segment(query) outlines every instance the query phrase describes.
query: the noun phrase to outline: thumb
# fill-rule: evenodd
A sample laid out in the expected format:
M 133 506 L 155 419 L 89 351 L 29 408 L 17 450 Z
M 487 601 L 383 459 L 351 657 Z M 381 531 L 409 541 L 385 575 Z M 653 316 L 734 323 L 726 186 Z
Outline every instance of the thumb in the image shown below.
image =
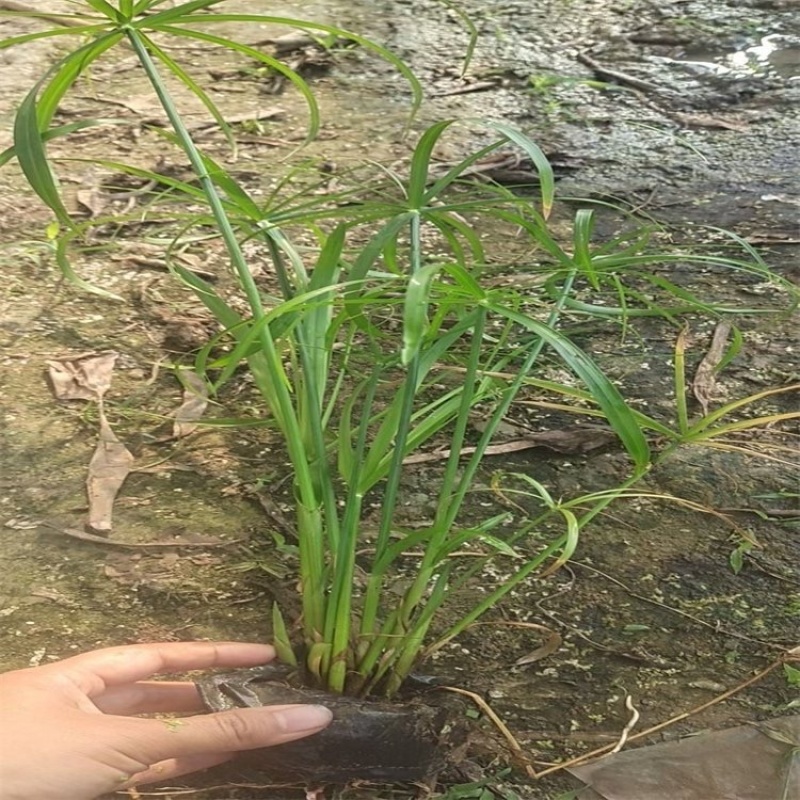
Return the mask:
M 208 754 L 227 753 L 277 745 L 317 733 L 332 721 L 332 712 L 324 706 L 312 705 L 281 705 L 259 708 L 238 709 L 179 719 L 127 719 L 126 723 L 137 723 L 135 734 L 132 725 L 128 738 L 127 754 L 150 764 L 172 758 Z M 136 753 L 130 745 L 132 740 L 136 741 Z

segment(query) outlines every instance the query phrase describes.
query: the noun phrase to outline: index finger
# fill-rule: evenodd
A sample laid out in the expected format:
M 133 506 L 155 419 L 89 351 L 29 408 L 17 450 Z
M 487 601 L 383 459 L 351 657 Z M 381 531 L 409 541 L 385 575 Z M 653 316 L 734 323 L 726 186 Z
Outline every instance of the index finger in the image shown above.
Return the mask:
M 38 675 L 49 673 L 70 681 L 89 697 L 98 695 L 108 687 L 144 680 L 159 674 L 166 674 L 219 667 L 246 667 L 264 664 L 275 658 L 274 647 L 265 644 L 229 642 L 173 642 L 165 643 L 141 644 L 108 648 L 90 652 L 37 668 Z

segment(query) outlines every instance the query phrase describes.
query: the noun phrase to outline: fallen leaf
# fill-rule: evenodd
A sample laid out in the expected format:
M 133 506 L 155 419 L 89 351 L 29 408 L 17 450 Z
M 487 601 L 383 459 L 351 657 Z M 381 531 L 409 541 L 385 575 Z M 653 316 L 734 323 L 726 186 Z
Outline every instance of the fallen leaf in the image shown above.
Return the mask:
M 728 337 L 731 330 L 731 323 L 722 320 L 715 328 L 711 344 L 706 354 L 698 366 L 692 382 L 693 393 L 703 409 L 704 416 L 708 414 L 710 404 L 714 397 L 716 383 L 715 372 L 724 355 Z
M 81 189 L 76 192 L 76 199 L 78 203 L 87 209 L 90 213 L 91 218 L 95 218 L 101 215 L 108 205 L 108 199 L 99 188 L 94 187 L 89 189 Z
M 554 653 L 561 647 L 562 641 L 561 635 L 557 632 L 542 626 L 537 626 L 548 635 L 544 643 L 533 651 L 521 657 L 514 662 L 514 666 L 523 666 L 537 662 Z
M 101 406 L 99 410 L 100 418 L 100 428 L 98 444 L 90 462 L 86 484 L 89 504 L 88 526 L 94 531 L 108 533 L 112 528 L 113 504 L 119 490 L 130 472 L 134 457 L 112 432 Z
M 59 400 L 71 400 L 78 399 L 99 401 L 110 387 L 114 365 L 119 354 L 112 350 L 97 354 L 85 354 L 68 358 L 47 361 L 48 375 L 54 395 Z
M 598 759 L 583 766 L 568 768 L 569 772 L 588 785 L 604 800 L 707 800 L 713 798 L 782 798 L 797 797 L 797 780 L 792 774 L 792 758 L 800 737 L 800 716 L 790 716 L 770 721 L 770 730 L 765 730 L 759 726 L 744 726 L 700 735 L 674 742 L 656 744 Z M 580 790 L 580 797 L 591 796 Z
M 675 113 L 676 119 L 687 127 L 712 128 L 736 131 L 745 131 L 749 128 L 748 123 L 740 119 L 729 118 L 725 119 L 720 117 L 706 114 L 697 114 Z
M 544 447 L 560 453 L 569 454 L 583 454 L 607 445 L 616 440 L 616 435 L 612 430 L 599 426 L 585 426 L 569 429 L 531 433 L 524 438 L 488 446 L 485 451 L 486 455 L 495 455 L 521 451 L 539 447 Z M 443 460 L 449 457 L 451 450 L 443 449 L 434 452 L 413 454 L 404 459 L 403 464 L 408 465 Z M 476 452 L 474 447 L 465 447 L 460 452 L 461 456 Z
M 175 413 L 175 421 L 173 427 L 173 437 L 177 439 L 187 436 L 197 428 L 197 420 L 201 419 L 208 405 L 208 393 L 205 381 L 196 373 L 187 371 L 180 374 L 184 388 L 182 404 Z

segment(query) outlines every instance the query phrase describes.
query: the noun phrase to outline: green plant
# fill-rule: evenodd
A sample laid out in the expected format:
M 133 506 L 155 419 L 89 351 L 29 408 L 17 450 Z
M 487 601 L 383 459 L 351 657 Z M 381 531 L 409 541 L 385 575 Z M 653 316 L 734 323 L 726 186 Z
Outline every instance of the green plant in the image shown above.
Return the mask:
M 511 769 L 504 769 L 497 773 L 475 782 L 448 787 L 444 794 L 435 795 L 436 800 L 520 800 L 519 794 L 505 787 L 502 782 L 510 773 Z
M 784 664 L 783 667 L 787 684 L 792 687 L 800 687 L 800 670 L 788 664 Z
M 565 313 L 628 319 L 642 313 L 670 313 L 649 300 L 645 306 L 624 279 L 625 270 L 644 269 L 654 256 L 642 253 L 643 238 L 621 239 L 593 249 L 591 212 L 582 208 L 576 215 L 570 253 L 559 244 L 547 224 L 554 200 L 554 176 L 545 156 L 531 140 L 505 124 L 486 124 L 498 139 L 440 174 L 432 170 L 432 152 L 451 122 L 434 123 L 418 139 L 406 178 L 394 175 L 367 199 L 352 191 L 341 205 L 300 196 L 257 201 L 219 164 L 198 149 L 165 83 L 164 69 L 193 92 L 232 139 L 228 124 L 205 91 L 168 52 L 168 36 L 211 43 L 262 63 L 286 76 L 309 102 L 311 136 L 319 124 L 314 96 L 305 81 L 274 58 L 205 29 L 227 21 L 275 22 L 353 41 L 385 57 L 407 77 L 418 100 L 418 84 L 402 62 L 366 38 L 328 26 L 265 15 L 208 13 L 217 0 L 192 0 L 166 9 L 159 0 L 85 1 L 97 16 L 72 15 L 75 25 L 3 41 L 6 47 L 46 36 L 81 35 L 87 40 L 55 64 L 23 100 L 15 118 L 15 145 L 3 158 L 16 157 L 31 186 L 56 215 L 59 227 L 50 230 L 61 268 L 77 282 L 68 255 L 85 230 L 68 215 L 47 157 L 46 143 L 90 123 L 50 127 L 61 99 L 98 58 L 123 40 L 133 49 L 173 127 L 165 137 L 187 156 L 197 184 L 105 160 L 102 164 L 158 182 L 173 194 L 209 209 L 186 219 L 185 230 L 197 228 L 223 240 L 246 315 L 219 290 L 173 261 L 172 270 L 212 312 L 225 331 L 199 353 L 196 365 L 216 392 L 246 364 L 292 465 L 302 605 L 302 642 L 298 649 L 281 609 L 273 607 L 274 636 L 282 659 L 294 663 L 299 655 L 309 678 L 335 692 L 394 694 L 417 662 L 453 638 L 553 558 L 552 570 L 570 558 L 584 525 L 648 471 L 653 457 L 644 431 L 666 427 L 630 409 L 611 379 L 558 328 Z M 592 498 L 592 511 L 576 515 L 574 504 L 554 501 L 540 483 L 534 486 L 547 510 L 535 520 L 514 520 L 507 512 L 476 520 L 464 512 L 484 455 L 507 411 L 545 358 L 559 360 L 586 388 L 556 388 L 588 405 L 611 426 L 630 457 L 631 476 L 621 488 Z M 544 292 L 535 297 L 480 282 L 486 259 L 480 227 L 487 225 L 518 230 L 553 263 Z M 532 201 L 493 186 L 463 193 L 457 181 L 476 161 L 509 144 L 523 150 L 539 174 L 538 196 Z M 405 460 L 428 443 L 445 444 L 449 453 L 437 477 L 430 519 L 412 530 L 399 523 Z M 467 594 L 489 561 L 502 560 L 510 576 L 485 591 L 449 625 L 433 624 L 449 601 Z M 241 247 L 248 240 L 260 240 L 270 253 L 280 292 L 268 295 L 255 283 Z M 599 306 L 576 298 L 577 287 L 599 288 L 610 281 L 621 300 L 620 307 Z M 469 420 L 478 406 L 488 409 L 489 419 L 479 437 L 472 437 Z M 318 242 L 310 259 L 290 235 L 300 227 Z M 715 310 L 661 281 L 656 283 L 688 307 Z M 398 594 L 390 585 L 399 571 L 409 579 Z M 378 508 L 373 531 L 367 528 L 367 511 Z M 701 439 L 709 422 L 691 430 Z M 561 531 L 550 532 L 551 520 L 561 520 Z M 349 247 L 355 228 L 361 245 Z
M 458 213 L 467 210 L 445 193 L 478 153 L 435 181 L 430 174 L 430 153 L 449 123 L 443 121 L 426 130 L 413 153 L 408 181 L 396 199 L 349 208 L 349 225 L 368 222 L 377 229 L 351 262 L 344 259 L 345 225 L 320 236 L 319 257 L 310 271 L 284 233 L 253 207 L 239 205 L 241 227 L 266 238 L 284 295 L 273 308 L 242 321 L 208 285 L 181 271 L 236 341 L 229 355 L 209 362 L 210 346 L 199 357 L 199 367 L 221 369 L 215 385 L 221 385 L 245 358 L 285 438 L 295 472 L 307 669 L 335 691 L 394 693 L 420 657 L 454 637 L 557 551 L 566 560 L 578 538 L 574 526 L 527 559 L 507 543 L 506 513 L 466 527 L 460 514 L 491 437 L 547 346 L 581 378 L 632 454 L 638 471 L 647 468 L 648 449 L 640 430 L 617 390 L 589 359 L 555 329 L 560 310 L 557 304 L 543 321 L 523 311 L 519 294 L 483 289 L 466 264 L 483 259 L 480 238 Z M 431 521 L 421 529 L 405 530 L 397 523 L 404 458 L 445 431 L 449 453 L 438 487 Z M 510 139 L 523 148 L 538 166 L 542 180 L 541 211 L 498 192 L 481 198 L 482 216 L 523 224 L 540 239 L 549 239 L 544 218 L 552 202 L 552 177 L 547 162 L 533 143 L 505 126 L 494 125 L 506 137 L 483 153 Z M 452 593 L 467 585 L 489 558 L 516 560 L 516 573 L 435 640 L 425 644 L 433 618 Z M 493 414 L 470 458 L 460 466 L 472 409 L 491 400 Z M 392 609 L 386 604 L 390 570 L 416 556 L 420 559 L 410 584 Z M 381 508 L 369 553 L 363 553 L 363 509 L 370 492 L 379 495 Z M 426 257 L 424 233 L 436 231 L 450 248 L 446 259 Z M 273 621 L 282 656 L 291 661 L 294 651 L 277 608 Z M 284 359 L 270 358 L 260 336 L 269 336 L 269 348 L 283 345 Z M 457 566 L 456 552 L 470 548 L 475 551 L 467 566 Z M 464 365 L 456 381 L 443 370 L 452 362 Z M 517 371 L 508 379 L 497 377 L 498 370 L 513 365 Z M 514 340 L 520 330 L 532 334 L 522 346 Z M 514 540 L 532 531 L 523 525 Z M 357 586 L 360 569 L 365 576 L 363 586 Z M 372 374 L 363 378 L 367 358 Z

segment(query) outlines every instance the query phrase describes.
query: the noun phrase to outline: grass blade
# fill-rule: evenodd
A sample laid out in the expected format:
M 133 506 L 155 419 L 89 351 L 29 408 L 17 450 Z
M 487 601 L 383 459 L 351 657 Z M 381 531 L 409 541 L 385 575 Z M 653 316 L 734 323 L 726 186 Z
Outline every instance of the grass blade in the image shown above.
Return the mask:
M 205 32 L 185 29 L 173 26 L 159 26 L 158 31 L 181 37 L 205 41 L 239 53 L 264 64 L 280 74 L 292 83 L 305 100 L 309 112 L 308 141 L 314 139 L 319 132 L 320 124 L 320 114 L 315 95 L 307 83 L 298 73 L 287 66 L 282 62 L 266 54 L 259 50 L 236 41 Z M 217 20 L 218 16 L 214 15 L 213 19 Z
M 426 197 L 425 189 L 428 182 L 430 163 L 433 150 L 438 141 L 446 129 L 453 124 L 453 120 L 444 120 L 430 126 L 422 135 L 413 152 L 410 166 L 408 186 L 408 205 L 410 209 L 421 210 L 430 199 Z
M 553 206 L 555 194 L 555 180 L 552 168 L 546 155 L 532 140 L 514 128 L 504 123 L 494 121 L 484 122 L 490 128 L 499 132 L 511 142 L 515 144 L 523 150 L 531 160 L 538 174 L 540 185 L 540 190 L 542 206 L 542 214 L 545 220 L 549 217 Z
M 649 465 L 651 458 L 649 445 L 635 417 L 616 388 L 589 357 L 569 340 L 546 324 L 520 313 L 488 301 L 489 308 L 533 332 L 558 353 L 565 365 L 583 380 L 592 396 L 603 411 L 610 425 L 615 431 L 638 469 L 644 469 Z
M 176 12 L 182 12 L 184 8 L 196 4 L 188 3 L 175 9 L 176 19 L 169 19 L 176 24 L 199 23 L 253 22 L 259 24 L 268 24 L 281 25 L 310 32 L 317 31 L 324 33 L 331 37 L 347 39 L 374 53 L 395 68 L 407 80 L 412 92 L 412 118 L 421 105 L 423 97 L 422 85 L 405 62 L 389 50 L 373 40 L 348 30 L 320 23 L 286 17 L 254 14 L 228 14 L 220 13 L 204 16 L 193 16 L 186 14 L 179 19 Z M 160 27 L 164 17 L 159 17 L 157 23 Z M 198 5 L 206 0 L 197 0 Z M 157 18 L 151 17 L 150 22 Z
M 231 149 L 236 153 L 236 143 L 231 128 L 216 105 L 208 94 L 192 77 L 189 73 L 150 38 L 140 33 L 146 46 L 165 66 L 168 70 L 194 94 L 210 113 L 224 135 Z
M 14 122 L 14 150 L 19 164 L 30 186 L 39 197 L 55 214 L 60 223 L 67 227 L 72 226 L 72 221 L 61 199 L 60 193 L 50 166 L 39 127 L 37 98 L 39 84 L 28 93 L 19 106 Z

